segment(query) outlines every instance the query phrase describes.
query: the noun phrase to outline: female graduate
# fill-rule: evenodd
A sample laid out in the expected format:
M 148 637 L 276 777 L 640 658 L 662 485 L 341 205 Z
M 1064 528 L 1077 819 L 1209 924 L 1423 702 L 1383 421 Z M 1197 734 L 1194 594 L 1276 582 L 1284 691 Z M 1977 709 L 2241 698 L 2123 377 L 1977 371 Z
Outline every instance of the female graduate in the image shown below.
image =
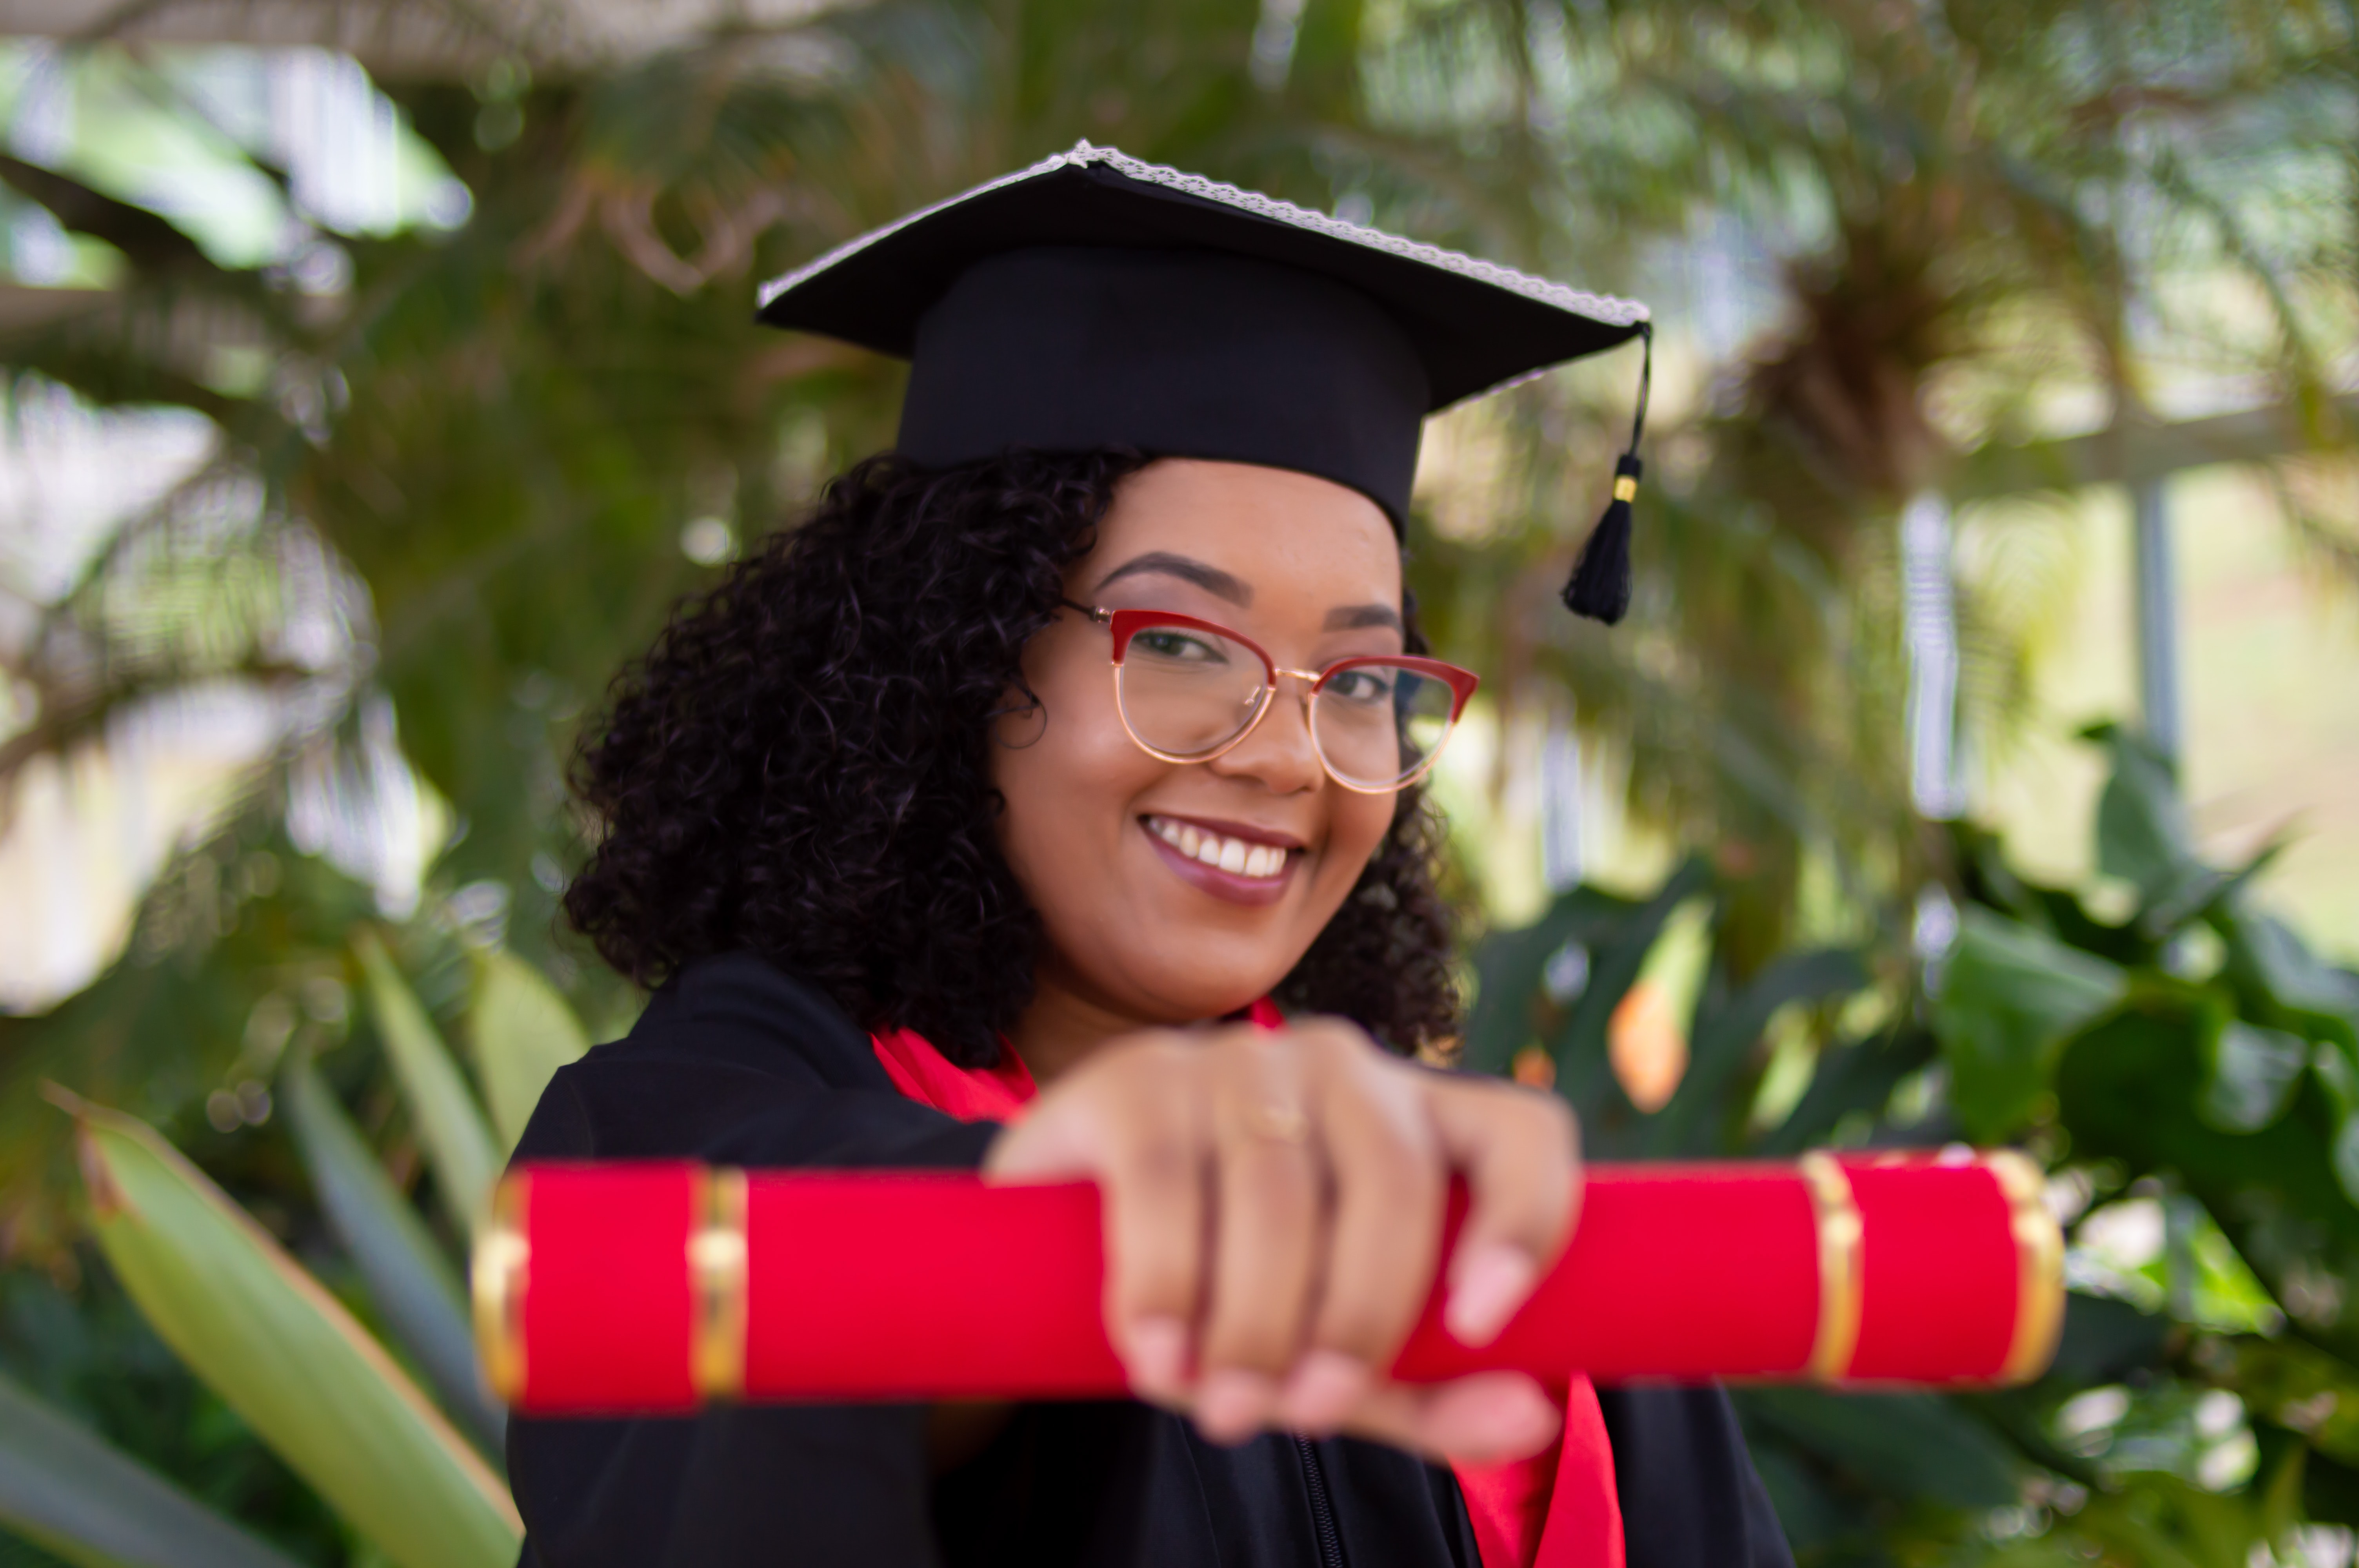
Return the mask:
M 1137 1399 L 1098 1404 L 721 1408 L 691 1420 L 514 1421 L 507 1451 L 531 1568 L 672 1564 L 1169 1564 L 1175 1568 L 1745 1568 L 1789 1561 L 1723 1399 L 1712 1390 L 1601 1391 L 1497 1372 L 1415 1390 L 1383 1377 L 1440 1273 L 1452 1332 L 1487 1341 L 1560 1251 L 1577 1218 L 1576 1132 L 1560 1100 L 1408 1061 L 1457 1029 L 1433 816 L 1419 788 L 1476 680 L 1426 655 L 1402 577 L 1401 533 L 1424 416 L 1508 379 L 1643 334 L 1645 312 L 1085 146 L 851 244 L 765 290 L 763 319 L 910 358 L 897 447 L 836 479 L 806 521 L 763 542 L 626 672 L 577 773 L 604 837 L 565 900 L 572 922 L 655 996 L 632 1033 L 557 1075 L 518 1149 L 519 1160 L 685 1156 L 750 1166 L 969 1166 L 1002 1181 L 1093 1178 L 1104 1195 L 1108 1329 Z M 1452 1174 L 1468 1183 L 1470 1216 L 1447 1260 L 1436 1239 Z

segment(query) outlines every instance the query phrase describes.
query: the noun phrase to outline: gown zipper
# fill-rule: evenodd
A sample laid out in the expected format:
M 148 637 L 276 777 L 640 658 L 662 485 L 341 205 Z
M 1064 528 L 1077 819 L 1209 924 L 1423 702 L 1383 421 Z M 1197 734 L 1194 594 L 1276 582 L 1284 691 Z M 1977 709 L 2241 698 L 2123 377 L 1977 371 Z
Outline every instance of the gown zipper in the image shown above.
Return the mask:
M 1299 1435 L 1292 1438 L 1303 1466 L 1314 1528 L 1317 1536 L 1321 1568 L 1347 1568 L 1341 1543 L 1322 1464 L 1313 1442 Z

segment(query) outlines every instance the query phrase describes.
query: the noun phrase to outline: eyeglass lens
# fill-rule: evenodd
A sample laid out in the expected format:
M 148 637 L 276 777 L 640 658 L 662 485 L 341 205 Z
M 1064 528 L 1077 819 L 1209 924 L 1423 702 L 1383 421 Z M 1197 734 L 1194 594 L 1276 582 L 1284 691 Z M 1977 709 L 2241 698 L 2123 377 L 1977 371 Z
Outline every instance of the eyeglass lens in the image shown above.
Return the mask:
M 1182 761 L 1210 756 L 1242 734 L 1259 714 L 1268 688 L 1269 669 L 1254 649 L 1206 629 L 1149 625 L 1134 633 L 1118 673 L 1118 694 L 1125 721 L 1136 737 L 1154 752 Z M 1419 771 L 1440 746 L 1451 729 L 1456 697 L 1450 684 L 1403 665 L 1376 662 L 1339 671 L 1321 686 L 1310 704 L 1313 740 L 1328 769 L 1346 784 L 1367 789 L 1388 788 Z

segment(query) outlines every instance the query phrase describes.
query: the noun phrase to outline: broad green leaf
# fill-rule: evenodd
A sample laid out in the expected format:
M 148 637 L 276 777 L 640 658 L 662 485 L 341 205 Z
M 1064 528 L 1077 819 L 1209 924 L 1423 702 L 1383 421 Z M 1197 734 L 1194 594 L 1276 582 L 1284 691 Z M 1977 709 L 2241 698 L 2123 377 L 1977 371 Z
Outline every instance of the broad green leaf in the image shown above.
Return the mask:
M 360 1325 L 249 1217 L 146 1124 L 121 1113 L 80 1102 L 60 1091 L 55 1098 L 75 1115 L 96 1237 L 126 1292 L 164 1341 L 349 1523 L 404 1568 L 512 1568 L 522 1525 L 503 1484 Z
M 280 1075 L 281 1099 L 321 1209 L 342 1247 L 359 1270 L 386 1325 L 422 1368 L 444 1404 L 491 1448 L 499 1446 L 505 1428 L 504 1415 L 484 1389 L 457 1271 L 408 1199 L 400 1193 L 305 1055 L 291 1052 Z
M 2261 1201 L 2277 1224 L 2311 1226 L 2341 1249 L 2359 1248 L 2359 1210 L 2338 1181 L 2331 1151 L 2336 1128 L 2347 1121 L 2320 1070 L 2302 1078 L 2284 1116 L 2257 1133 L 2222 1130 L 2202 1117 L 2204 1019 L 2195 1006 L 2156 1003 L 2125 1010 L 2082 1032 L 2066 1049 L 2053 1075 L 2060 1121 L 2071 1139 L 2074 1158 L 2119 1160 L 2132 1175 L 2173 1173 L 2245 1246 L 2241 1217 Z
M 468 1028 L 476 1072 L 504 1147 L 512 1152 L 549 1081 L 560 1068 L 580 1058 L 589 1047 L 588 1034 L 565 1000 L 532 965 L 503 949 L 493 949 L 477 957 Z
M 2147 904 L 2160 903 L 2187 882 L 2211 874 L 2196 855 L 2180 789 L 2171 763 L 2149 741 L 2117 725 L 2102 724 L 2082 731 L 2085 737 L 2104 744 L 2112 755 L 2114 771 L 2101 796 L 2097 816 L 2097 866 L 2104 874 L 2123 878 L 2137 886 Z
M 1951 1402 L 1930 1395 L 1845 1395 L 1802 1388 L 1758 1388 L 1734 1392 L 1748 1426 L 1765 1427 L 1882 1491 L 1965 1508 L 2001 1507 L 2017 1499 L 2017 1462 L 1991 1430 Z
M 2283 921 L 2245 908 L 2218 922 L 2228 949 L 2228 974 L 2255 1000 L 2265 1020 L 2300 1031 L 2311 1038 L 2334 1040 L 2349 1050 L 2359 1051 L 2359 979 L 2323 961 Z
M 1532 925 L 1492 933 L 1478 945 L 1472 957 L 1476 975 L 1475 999 L 1466 1024 L 1463 1065 L 1472 1071 L 1506 1072 L 1516 1051 L 1534 1040 L 1537 1007 L 1547 989 L 1550 963 L 1563 964 L 1567 979 L 1578 977 L 1579 985 L 1566 985 L 1559 1001 L 1572 1002 L 1587 986 L 1589 950 L 1601 932 L 1626 916 L 1636 906 L 1594 889 L 1581 886 L 1560 896 Z M 1569 945 L 1578 945 L 1580 951 L 1568 965 Z
M 2088 1388 L 2115 1382 L 2161 1361 L 2175 1326 L 2168 1316 L 2146 1312 L 2118 1298 L 2073 1292 L 2065 1296 L 2065 1315 L 2057 1352 L 2046 1377 Z
M 1816 1000 L 1857 990 L 1866 985 L 1869 977 L 1856 956 L 1845 950 L 1828 949 L 1790 955 L 1773 963 L 1734 996 L 1699 1009 L 1689 1067 L 1671 1100 L 1663 1108 L 1648 1135 L 1647 1152 L 1660 1156 L 1712 1152 L 1712 1133 L 1725 1118 L 1727 1090 L 1751 1049 L 1779 1009 L 1792 1002 Z
M 0 1522 L 71 1563 L 92 1568 L 296 1568 L 291 1559 L 190 1497 L 167 1479 L 5 1378 L 0 1378 Z
M 2116 1004 L 2125 992 L 2126 978 L 2116 967 L 2076 951 L 2037 931 L 1975 907 L 1968 908 L 1932 1006 L 1932 1022 L 1951 1067 L 1951 1103 L 1968 1136 L 1982 1141 L 1999 1141 L 2019 1126 L 2047 1090 L 2057 1052 L 2075 1032 Z
M 1664 927 L 1681 905 L 1706 887 L 1709 872 L 1703 860 L 1692 859 L 1683 864 L 1646 903 L 1632 910 L 1592 946 L 1587 983 L 1549 1047 L 1559 1066 L 1558 1091 L 1587 1112 L 1593 1108 L 1631 1109 L 1612 1076 L 1606 1046 L 1607 1028 L 1613 1013 L 1641 973 Z
M 2316 1046 L 2312 1058 L 2318 1081 L 2323 1086 L 2334 1108 L 2336 1122 L 2331 1143 L 2331 1157 L 2335 1176 L 2345 1195 L 2359 1205 L 2359 1072 L 2343 1049 L 2332 1044 Z
M 1856 1112 L 1875 1112 L 1886 1106 L 1900 1081 L 1930 1065 L 1939 1051 L 1932 1033 L 1913 1024 L 1856 1042 L 1832 1046 L 1821 1052 L 1808 1088 L 1787 1119 L 1762 1138 L 1753 1152 L 1767 1157 L 1792 1157 L 1829 1136 L 1843 1118 Z
M 482 1222 L 502 1162 L 499 1150 L 458 1065 L 379 941 L 364 928 L 353 944 L 365 975 L 371 1009 L 434 1176 L 440 1199 L 451 1220 L 470 1236 Z
M 2299 1036 L 2232 1018 L 2224 1021 L 2212 1044 L 2210 1070 L 2200 1106 L 2206 1119 L 2227 1131 L 2252 1132 L 2268 1125 L 2283 1113 L 2312 1054 L 2310 1043 Z

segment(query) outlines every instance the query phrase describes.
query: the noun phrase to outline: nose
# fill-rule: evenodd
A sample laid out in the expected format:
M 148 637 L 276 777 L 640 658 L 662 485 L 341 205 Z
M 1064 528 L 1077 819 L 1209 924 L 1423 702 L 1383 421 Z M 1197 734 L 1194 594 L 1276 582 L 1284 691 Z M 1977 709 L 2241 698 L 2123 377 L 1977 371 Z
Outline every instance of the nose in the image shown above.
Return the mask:
M 1275 794 L 1291 794 L 1317 788 L 1324 782 L 1325 773 L 1310 731 L 1309 707 L 1312 677 L 1283 670 L 1278 674 L 1279 688 L 1261 719 L 1237 744 L 1206 764 L 1215 774 L 1257 784 Z

